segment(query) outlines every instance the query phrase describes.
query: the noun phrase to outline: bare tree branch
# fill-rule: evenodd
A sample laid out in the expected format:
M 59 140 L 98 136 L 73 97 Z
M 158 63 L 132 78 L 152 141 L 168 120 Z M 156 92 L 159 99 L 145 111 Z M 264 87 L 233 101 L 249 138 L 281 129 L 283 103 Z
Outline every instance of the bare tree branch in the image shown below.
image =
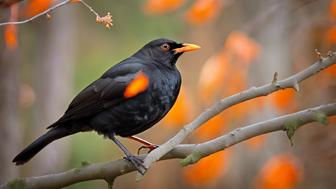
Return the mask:
M 213 117 L 224 111 L 226 109 L 230 107 L 245 101 L 258 97 L 262 96 L 266 96 L 274 92 L 282 89 L 291 88 L 296 89 L 294 90 L 299 91 L 299 83 L 308 78 L 312 76 L 322 70 L 336 63 L 336 53 L 328 53 L 328 56 L 325 58 L 319 55 L 319 60 L 315 63 L 309 67 L 287 78 L 280 81 L 278 81 L 276 76 L 271 83 L 258 87 L 254 87 L 233 95 L 221 100 L 206 110 L 190 123 L 186 125 L 172 138 L 166 142 L 158 148 L 154 150 L 144 159 L 144 164 L 148 169 L 152 163 L 158 160 L 170 151 L 184 140 L 187 136 L 204 123 Z
M 224 135 L 212 140 L 198 144 L 185 144 L 174 147 L 171 151 L 159 159 L 161 160 L 179 158 L 185 158 L 186 161 L 191 154 L 197 154 L 197 158 L 196 161 L 191 161 L 186 164 L 195 163 L 199 159 L 225 149 L 233 145 L 251 138 L 260 135 L 272 132 L 284 130 L 287 122 L 295 120 L 299 120 L 296 126 L 298 128 L 310 122 L 320 121 L 317 115 L 322 114 L 326 116 L 336 115 L 336 103 L 332 103 L 308 109 L 261 122 L 236 129 Z M 101 179 L 105 180 L 109 183 L 113 183 L 113 180 L 119 176 L 123 175 L 136 170 L 131 163 L 123 159 L 117 160 L 105 163 L 99 163 L 84 165 L 79 168 L 75 168 L 65 172 L 36 177 L 18 178 L 4 184 L 0 186 L 0 189 L 10 189 L 15 187 L 13 186 L 21 186 L 21 188 L 30 189 L 59 188 L 67 186 L 76 183 L 84 181 Z M 144 158 L 145 154 L 140 156 Z
M 56 4 L 48 9 L 28 19 L 20 21 L 12 21 L 8 22 L 0 23 L 0 26 L 9 25 L 13 25 L 24 24 L 29 22 L 39 17 L 47 14 L 53 10 L 54 10 L 60 7 L 69 3 L 72 3 L 79 2 L 82 4 L 92 12 L 96 17 L 96 22 L 98 23 L 102 23 L 108 28 L 109 28 L 113 25 L 112 22 L 112 17 L 109 12 L 106 16 L 100 17 L 98 13 L 90 6 L 83 0 L 66 0 Z

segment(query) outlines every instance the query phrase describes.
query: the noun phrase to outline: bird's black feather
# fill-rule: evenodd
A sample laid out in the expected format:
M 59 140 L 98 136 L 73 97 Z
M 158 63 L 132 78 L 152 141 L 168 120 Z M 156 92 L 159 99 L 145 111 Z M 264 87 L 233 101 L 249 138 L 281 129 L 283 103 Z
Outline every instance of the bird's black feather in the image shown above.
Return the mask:
M 48 127 L 49 131 L 35 141 L 14 158 L 13 162 L 17 164 L 22 164 L 26 162 L 48 144 L 57 139 L 79 132 L 93 130 L 108 137 L 119 135 L 125 137 L 137 134 L 151 127 L 165 116 L 174 104 L 178 96 L 181 84 L 181 76 L 175 65 L 178 58 L 182 53 L 175 53 L 173 48 L 179 48 L 183 45 L 167 39 L 161 39 L 150 42 L 132 56 L 115 65 L 108 70 L 99 78 L 79 93 L 72 101 L 62 117 L 57 121 Z M 140 71 L 148 78 L 148 84 L 147 88 L 134 96 L 130 97 L 125 97 L 124 93 L 126 88 Z M 170 48 L 169 50 L 161 48 L 163 44 L 168 44 Z

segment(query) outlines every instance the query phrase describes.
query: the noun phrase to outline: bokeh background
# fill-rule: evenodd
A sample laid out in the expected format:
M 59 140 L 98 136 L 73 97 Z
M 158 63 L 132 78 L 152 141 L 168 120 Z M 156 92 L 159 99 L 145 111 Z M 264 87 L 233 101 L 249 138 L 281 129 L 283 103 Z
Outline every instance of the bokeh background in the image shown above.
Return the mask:
M 29 143 L 44 132 L 46 127 L 58 119 L 64 112 L 73 97 L 110 67 L 129 56 L 151 40 L 164 37 L 181 42 L 195 43 L 203 47 L 199 51 L 185 54 L 179 61 L 178 65 L 183 77 L 183 87 L 177 103 L 165 119 L 149 130 L 138 135 L 156 144 L 161 144 L 174 135 L 184 124 L 188 123 L 207 107 L 220 99 L 250 87 L 272 82 L 274 72 L 278 72 L 279 79 L 284 78 L 310 65 L 317 60 L 315 48 L 325 55 L 329 50 L 335 50 L 336 38 L 336 1 L 332 0 L 151 0 L 98 1 L 86 0 L 102 16 L 110 12 L 113 17 L 113 26 L 109 29 L 95 22 L 95 16 L 80 3 L 71 3 L 52 11 L 48 17 L 44 16 L 22 25 L 0 26 L 0 183 L 18 176 L 34 176 L 55 173 L 79 166 L 83 160 L 91 163 L 114 160 L 123 156 L 119 149 L 110 141 L 92 132 L 77 134 L 57 141 L 48 146 L 24 166 L 18 167 L 11 163 L 12 158 Z M 187 167 L 181 167 L 178 160 L 170 160 L 156 163 L 141 181 L 135 182 L 135 172 L 119 177 L 115 182 L 115 188 L 200 188 L 271 189 L 317 188 L 330 189 L 335 188 L 336 156 L 335 144 L 336 140 L 336 120 L 334 116 L 326 127 L 315 123 L 295 133 L 292 147 L 284 131 L 257 137 L 205 158 L 198 163 Z M 321 104 L 335 102 L 336 90 L 336 65 L 335 65 L 302 83 L 300 92 L 296 93 L 292 90 L 284 90 L 268 96 L 255 99 L 230 108 L 209 121 L 188 138 L 184 143 L 197 143 L 217 137 L 235 128 Z M 26 0 L 11 7 L 0 8 L 0 22 L 26 19 L 61 1 L 45 0 Z M 107 186 L 104 181 L 90 181 L 73 185 L 65 188 L 75 189 L 102 188 Z M 139 145 L 126 139 L 120 140 L 135 153 Z

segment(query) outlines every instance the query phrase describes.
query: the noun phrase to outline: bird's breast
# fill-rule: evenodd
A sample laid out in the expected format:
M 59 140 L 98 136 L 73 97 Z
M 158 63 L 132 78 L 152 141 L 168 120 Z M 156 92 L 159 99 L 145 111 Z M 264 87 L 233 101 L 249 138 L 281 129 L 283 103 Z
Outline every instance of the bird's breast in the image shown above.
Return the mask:
M 101 133 L 110 132 L 114 132 L 119 135 L 124 136 L 130 136 L 141 132 L 149 128 L 162 119 L 173 106 L 177 98 L 180 89 L 181 81 L 180 75 L 176 69 L 177 72 L 162 72 L 146 73 L 149 77 L 149 85 L 146 91 L 108 110 L 103 112 L 104 115 L 100 115 L 100 123 L 96 123 L 95 130 L 105 130 Z

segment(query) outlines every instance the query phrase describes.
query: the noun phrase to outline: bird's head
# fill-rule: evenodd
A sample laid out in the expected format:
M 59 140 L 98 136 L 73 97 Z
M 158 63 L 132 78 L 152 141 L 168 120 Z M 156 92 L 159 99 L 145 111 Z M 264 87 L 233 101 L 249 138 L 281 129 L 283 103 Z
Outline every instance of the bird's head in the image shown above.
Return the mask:
M 199 49 L 200 47 L 196 45 L 192 44 L 184 43 L 178 43 L 172 40 L 166 39 L 158 39 L 152 41 L 147 44 L 137 52 L 134 56 L 144 59 L 148 60 L 152 60 L 155 62 L 169 66 L 174 66 L 178 58 L 185 52 L 193 51 Z

